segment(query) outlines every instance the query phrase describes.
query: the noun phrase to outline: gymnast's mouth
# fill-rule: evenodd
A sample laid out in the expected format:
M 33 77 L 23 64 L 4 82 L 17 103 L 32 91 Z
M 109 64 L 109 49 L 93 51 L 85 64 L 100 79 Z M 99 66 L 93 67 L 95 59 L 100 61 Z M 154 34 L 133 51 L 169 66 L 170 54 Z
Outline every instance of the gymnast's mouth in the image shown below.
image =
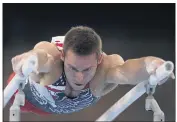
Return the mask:
M 75 83 L 75 85 L 80 86 L 84 85 L 83 84 L 79 84 Z

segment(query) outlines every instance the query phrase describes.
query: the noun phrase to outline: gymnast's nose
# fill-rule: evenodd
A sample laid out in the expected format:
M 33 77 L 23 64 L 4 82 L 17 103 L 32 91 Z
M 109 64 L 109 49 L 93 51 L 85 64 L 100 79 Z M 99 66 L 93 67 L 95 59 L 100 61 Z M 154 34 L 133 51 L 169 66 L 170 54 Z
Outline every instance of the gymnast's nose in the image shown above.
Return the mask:
M 83 84 L 84 76 L 82 72 L 77 72 L 76 75 L 76 80 L 77 84 Z

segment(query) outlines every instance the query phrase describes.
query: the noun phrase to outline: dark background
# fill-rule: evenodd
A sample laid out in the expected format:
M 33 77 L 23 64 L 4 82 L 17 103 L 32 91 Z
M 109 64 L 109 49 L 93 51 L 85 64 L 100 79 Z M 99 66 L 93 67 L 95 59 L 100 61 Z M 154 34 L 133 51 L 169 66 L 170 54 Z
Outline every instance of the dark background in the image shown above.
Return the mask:
M 103 49 L 107 54 L 118 53 L 126 60 L 132 58 L 137 58 L 145 56 L 155 56 L 175 62 L 175 4 L 7 4 L 3 4 L 3 72 L 4 86 L 8 77 L 12 71 L 11 58 L 16 55 L 32 49 L 35 44 L 42 40 L 50 41 L 53 36 L 64 35 L 72 26 L 85 25 L 94 28 L 96 32 L 100 35 L 103 41 Z M 120 85 L 113 91 L 101 99 L 97 104 L 76 113 L 61 115 L 41 116 L 29 113 L 22 114 L 22 120 L 37 121 L 84 121 L 95 120 L 127 92 L 134 87 L 128 85 L 122 86 Z M 175 121 L 175 80 L 170 80 L 156 89 L 155 97 L 161 108 L 164 111 L 167 121 Z M 152 121 L 154 115 L 150 112 L 146 112 L 144 108 L 146 95 L 144 95 L 133 104 L 118 117 L 117 117 L 116 121 L 120 120 L 127 121 Z M 4 109 L 4 120 L 9 120 L 9 106 Z

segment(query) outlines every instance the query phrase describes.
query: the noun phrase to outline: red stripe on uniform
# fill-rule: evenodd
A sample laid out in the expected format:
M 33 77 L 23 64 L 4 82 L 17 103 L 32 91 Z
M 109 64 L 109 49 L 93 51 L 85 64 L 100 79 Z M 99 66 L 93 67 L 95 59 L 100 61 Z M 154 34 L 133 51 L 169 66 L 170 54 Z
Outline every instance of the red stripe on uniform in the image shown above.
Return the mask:
M 62 92 L 62 90 L 60 90 L 48 87 L 49 86 L 45 86 L 47 89 L 55 92 Z

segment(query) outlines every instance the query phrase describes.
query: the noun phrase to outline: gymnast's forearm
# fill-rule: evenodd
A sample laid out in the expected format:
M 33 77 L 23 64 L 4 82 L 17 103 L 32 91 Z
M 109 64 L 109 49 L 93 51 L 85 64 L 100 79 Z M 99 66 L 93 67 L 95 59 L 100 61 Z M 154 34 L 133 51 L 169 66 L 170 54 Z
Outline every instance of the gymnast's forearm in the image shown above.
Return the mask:
M 119 80 L 119 84 L 126 84 L 135 85 L 145 80 L 149 80 L 148 79 L 151 74 L 155 69 L 158 64 L 158 62 L 162 60 L 162 59 L 156 57 L 148 56 L 149 57 L 144 57 L 136 59 L 131 59 L 126 61 L 123 65 L 119 66 L 118 71 L 119 69 L 119 73 L 125 78 L 118 78 L 122 80 Z

